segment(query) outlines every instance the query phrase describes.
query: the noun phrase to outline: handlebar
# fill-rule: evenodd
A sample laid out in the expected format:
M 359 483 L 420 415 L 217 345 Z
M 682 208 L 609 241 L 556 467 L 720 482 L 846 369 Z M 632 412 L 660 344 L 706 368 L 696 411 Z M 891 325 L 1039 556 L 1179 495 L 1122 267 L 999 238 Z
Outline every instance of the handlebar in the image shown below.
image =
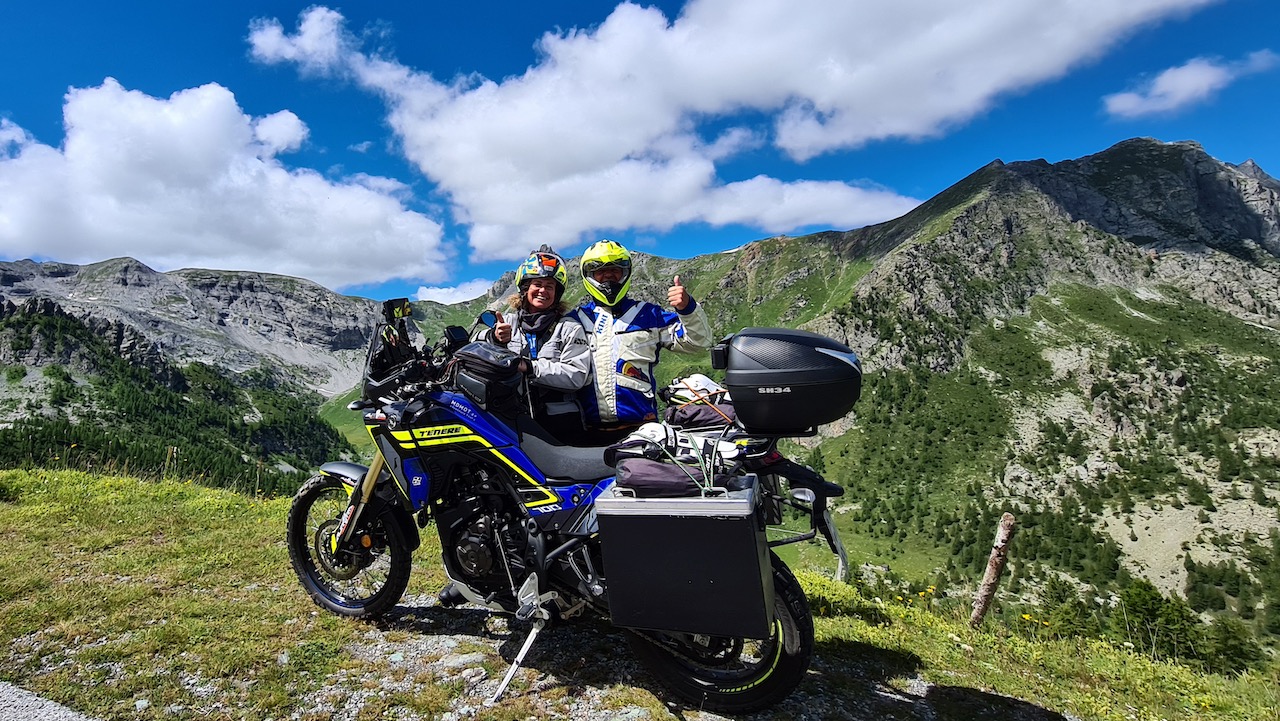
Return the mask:
M 492 327 L 497 316 L 489 310 L 480 315 L 470 331 L 460 326 L 445 327 L 441 340 L 435 345 L 415 350 L 407 341 L 407 336 L 399 342 L 398 354 L 412 357 L 383 371 L 373 372 L 375 357 L 382 352 L 379 348 L 380 337 L 376 332 L 371 343 L 363 381 L 362 398 L 349 404 L 348 410 L 361 411 L 376 408 L 389 400 L 404 400 L 421 392 L 426 385 L 440 381 L 455 352 L 469 343 L 472 332 L 482 324 Z M 393 310 L 400 313 L 395 321 L 388 321 L 387 326 L 394 322 L 403 323 L 404 307 L 408 302 L 388 301 Z M 392 334 L 399 337 L 407 335 L 402 330 Z

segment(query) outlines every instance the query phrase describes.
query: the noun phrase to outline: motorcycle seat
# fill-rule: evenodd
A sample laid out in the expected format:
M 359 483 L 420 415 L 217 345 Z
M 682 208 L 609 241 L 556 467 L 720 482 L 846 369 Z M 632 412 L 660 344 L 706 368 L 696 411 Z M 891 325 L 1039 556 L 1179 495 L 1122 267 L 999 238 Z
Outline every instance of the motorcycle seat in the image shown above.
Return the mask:
M 615 475 L 615 470 L 604 462 L 604 451 L 607 446 L 593 447 L 568 446 L 557 440 L 534 420 L 526 416 L 521 418 L 517 424 L 521 437 L 521 448 L 552 484 L 576 484 L 596 481 Z

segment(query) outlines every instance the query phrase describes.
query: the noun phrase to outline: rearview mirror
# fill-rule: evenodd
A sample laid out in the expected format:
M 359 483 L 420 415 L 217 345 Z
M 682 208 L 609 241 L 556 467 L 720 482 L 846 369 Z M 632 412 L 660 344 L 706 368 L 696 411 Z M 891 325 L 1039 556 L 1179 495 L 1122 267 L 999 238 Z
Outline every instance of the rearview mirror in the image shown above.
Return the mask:
M 495 312 L 491 310 L 484 310 L 479 317 L 479 322 L 492 329 L 497 323 L 497 316 Z

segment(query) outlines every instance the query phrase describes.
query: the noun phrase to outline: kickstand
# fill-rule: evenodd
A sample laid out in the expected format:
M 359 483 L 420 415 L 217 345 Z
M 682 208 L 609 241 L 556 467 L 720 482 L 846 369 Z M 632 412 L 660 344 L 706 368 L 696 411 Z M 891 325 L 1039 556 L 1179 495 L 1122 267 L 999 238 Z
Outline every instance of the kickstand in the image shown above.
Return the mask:
M 504 692 L 516 673 L 539 631 L 545 626 L 545 620 L 540 618 L 535 621 L 529 634 L 511 666 L 494 695 L 489 701 L 490 705 L 496 703 Z

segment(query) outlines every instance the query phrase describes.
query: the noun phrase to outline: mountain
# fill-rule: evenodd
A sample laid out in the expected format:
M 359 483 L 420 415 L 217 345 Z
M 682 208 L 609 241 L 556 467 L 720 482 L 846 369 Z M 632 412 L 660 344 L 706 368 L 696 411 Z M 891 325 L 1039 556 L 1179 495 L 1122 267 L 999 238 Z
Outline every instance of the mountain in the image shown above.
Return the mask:
M 1081 608 L 1115 609 L 1119 592 L 1141 578 L 1200 613 L 1235 615 L 1272 643 L 1280 632 L 1280 452 L 1280 243 L 1280 196 L 1260 170 L 1247 172 L 1210 158 L 1197 144 L 1136 139 L 1073 162 L 993 162 L 902 218 L 877 226 L 813 239 L 831 249 L 833 274 L 860 263 L 869 264 L 846 303 L 825 295 L 828 311 L 801 325 L 847 342 L 864 356 L 869 372 L 867 391 L 851 419 L 829 426 L 811 458 L 850 490 L 839 523 L 862 558 L 953 586 L 980 574 L 999 513 L 1013 512 L 1021 525 L 1012 557 L 1009 604 L 1042 602 L 1046 582 L 1065 578 L 1077 585 Z
M 314 415 L 322 391 L 341 391 L 356 382 L 376 307 L 372 301 L 338 296 L 310 282 L 266 274 L 184 270 L 160 274 L 129 258 L 84 266 L 32 262 L 0 263 L 0 362 L 6 378 L 0 389 L 0 463 L 7 465 L 69 464 L 84 467 L 129 469 L 146 474 L 184 473 L 217 484 L 268 493 L 292 491 L 307 471 L 327 459 L 352 452 L 348 443 Z
M 188 269 L 160 273 L 131 258 L 120 258 L 84 266 L 29 261 L 0 262 L 0 295 L 13 307 L 33 298 L 51 299 L 67 315 L 88 319 L 98 327 L 113 327 L 121 343 L 148 345 L 175 362 L 200 362 L 239 373 L 266 364 L 327 395 L 348 389 L 358 381 L 363 356 L 379 307 L 371 300 L 338 295 L 310 281 L 265 273 Z M 129 356 L 132 349 L 121 346 L 121 356 Z
M 1236 618 L 1269 644 L 1280 637 L 1280 372 L 1280 186 L 1252 160 L 1235 166 L 1210 157 L 1198 144 L 1138 138 L 1074 161 L 993 161 L 899 219 L 851 231 L 764 239 L 721 253 L 680 260 L 635 253 L 633 295 L 658 300 L 677 273 L 707 310 L 720 337 L 751 325 L 811 329 L 847 343 L 863 357 L 868 377 L 863 397 L 851 415 L 788 447 L 847 488 L 834 516 L 854 557 L 879 569 L 879 582 L 928 583 L 960 593 L 982 571 L 997 518 L 1007 510 L 1019 519 L 1001 613 L 1015 626 L 1021 609 L 1045 608 L 1050 600 L 1078 630 L 1107 628 L 1127 591 L 1143 580 L 1204 619 Z M 123 258 L 85 267 L 26 261 L 0 265 L 0 317 L 60 314 L 82 325 L 132 368 L 184 376 L 163 387 L 192 386 L 183 368 L 267 369 L 266 375 L 331 393 L 352 387 L 378 306 L 275 275 L 188 270 L 160 274 Z M 0 405 L 13 418 L 49 406 L 43 397 L 92 384 L 94 365 L 66 352 L 76 344 L 36 343 L 0 319 L 0 360 L 14 368 L 67 367 L 5 385 Z M 415 320 L 429 339 L 446 323 L 469 324 L 480 308 L 499 305 L 512 288 L 507 275 L 484 297 L 462 304 L 415 303 Z M 708 367 L 705 359 L 666 354 L 659 368 L 663 379 Z M 821 554 L 793 545 L 797 563 L 826 563 Z M 580 283 L 570 283 L 570 299 L 582 298 Z M 22 402 L 5 399 L 37 386 Z

